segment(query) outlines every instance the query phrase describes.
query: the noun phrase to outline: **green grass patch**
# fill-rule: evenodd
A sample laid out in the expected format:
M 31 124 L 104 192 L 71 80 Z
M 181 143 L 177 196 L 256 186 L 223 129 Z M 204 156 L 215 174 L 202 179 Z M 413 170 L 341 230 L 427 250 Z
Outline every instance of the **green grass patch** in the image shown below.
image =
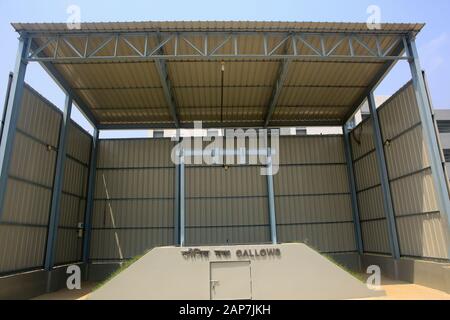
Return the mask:
M 365 275 L 363 274 L 349 269 L 335 260 L 332 256 L 325 254 L 321 254 L 321 255 L 334 264 L 343 270 L 348 273 L 361 282 L 365 283 L 366 281 Z
M 125 270 L 130 266 L 133 264 L 146 254 L 148 252 L 144 253 L 144 254 L 133 257 L 133 258 L 126 261 L 122 262 L 121 266 L 115 271 L 108 276 L 105 280 L 99 283 L 94 287 L 93 291 L 95 291 L 102 287 L 103 286 L 108 282 Z

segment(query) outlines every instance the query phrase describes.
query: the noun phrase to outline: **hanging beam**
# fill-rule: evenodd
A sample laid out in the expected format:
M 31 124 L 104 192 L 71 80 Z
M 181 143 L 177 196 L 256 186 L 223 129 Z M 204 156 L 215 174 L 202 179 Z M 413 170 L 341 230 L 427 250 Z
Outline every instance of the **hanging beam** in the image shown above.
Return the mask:
M 147 129 L 175 129 L 173 123 L 146 123 L 138 124 L 134 123 L 126 124 L 128 123 L 116 124 L 101 124 L 97 127 L 101 130 L 111 130 L 134 129 L 144 130 Z M 272 120 L 267 128 L 293 127 L 298 126 L 340 126 L 343 121 L 337 120 L 311 121 L 299 119 L 300 120 L 279 121 Z M 263 125 L 263 121 L 258 122 L 246 121 L 237 121 L 220 123 L 220 121 L 209 121 L 201 123 L 203 128 L 220 128 L 226 125 L 226 127 L 245 128 L 253 128 L 260 129 Z M 182 122 L 180 128 L 192 129 L 193 125 L 193 122 Z
M 65 161 L 66 157 L 66 147 L 69 127 L 70 125 L 70 119 L 72 108 L 72 98 L 67 94 L 60 129 L 58 146 L 55 172 L 54 179 L 49 222 L 45 261 L 45 270 L 49 271 L 53 269 L 56 246 L 56 242 L 60 216 L 61 212 L 60 208 L 62 188 L 63 182 Z
M 92 141 L 89 168 L 88 187 L 86 208 L 84 218 L 84 224 L 83 247 L 83 263 L 89 263 L 90 249 L 91 236 L 92 228 L 92 216 L 93 214 L 95 185 L 96 177 L 96 172 L 97 160 L 99 144 L 99 130 L 96 128 L 94 128 L 93 139 Z
M 354 173 L 352 152 L 350 140 L 350 134 L 348 125 L 343 126 L 345 154 L 347 165 L 348 174 L 349 186 L 351 196 L 352 210 L 354 223 L 355 235 L 356 247 L 359 254 L 363 254 L 363 245 L 361 229 L 360 222 L 360 217 L 358 203 L 357 198 L 356 185 Z
M 400 258 L 400 251 L 394 211 L 387 168 L 385 157 L 383 140 L 377 111 L 373 92 L 371 92 L 367 98 L 371 115 L 373 130 L 375 148 L 380 179 L 383 197 L 383 204 L 387 222 L 392 256 L 395 260 Z
M 409 37 L 406 42 L 408 54 L 411 58 L 409 62 L 412 76 L 414 89 L 419 110 L 422 126 L 422 130 L 424 137 L 432 172 L 432 176 L 439 206 L 441 213 L 447 221 L 448 231 L 450 234 L 450 203 L 448 193 L 447 185 L 443 168 L 441 162 L 439 146 L 431 112 L 431 107 L 429 102 L 424 79 L 416 46 L 415 41 L 412 37 Z M 450 256 L 450 248 L 448 248 L 448 256 Z
M 15 67 L 14 70 L 8 102 L 4 118 L 4 123 L 2 127 L 2 133 L 0 145 L 0 222 L 2 218 L 7 185 L 9 171 L 12 152 L 13 150 L 17 124 L 19 118 L 21 107 L 27 63 L 25 59 L 28 43 L 28 39 L 25 37 L 20 37 Z

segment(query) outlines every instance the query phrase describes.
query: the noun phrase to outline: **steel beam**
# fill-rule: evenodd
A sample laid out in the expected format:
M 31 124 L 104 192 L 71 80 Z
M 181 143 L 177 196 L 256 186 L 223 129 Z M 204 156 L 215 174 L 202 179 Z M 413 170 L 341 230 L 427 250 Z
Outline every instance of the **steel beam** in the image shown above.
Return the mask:
M 345 122 L 341 125 L 345 125 L 355 114 L 359 109 L 361 105 L 366 99 L 369 94 L 376 89 L 389 73 L 395 65 L 398 60 L 389 60 L 391 61 L 386 61 L 384 67 L 379 70 L 370 84 L 368 85 L 366 90 L 364 90 L 363 94 L 358 98 L 348 114 L 345 117 Z M 393 49 L 390 49 L 393 55 L 397 56 L 401 56 L 402 52 L 405 50 L 405 45 L 400 40 Z M 406 56 L 401 58 L 407 59 L 410 57 Z
M 28 39 L 24 37 L 20 37 L 15 67 L 14 70 L 8 102 L 4 119 L 4 123 L 2 127 L 2 135 L 0 145 L 0 222 L 2 218 L 7 185 L 10 164 L 15 138 L 17 123 L 20 115 L 21 105 L 24 87 L 24 82 L 27 64 L 25 59 L 28 43 Z
M 379 41 L 380 37 L 387 36 L 399 39 L 405 35 L 404 33 L 393 33 L 369 32 L 361 33 L 368 42 L 354 32 L 339 31 L 335 32 L 248 32 L 244 31 L 222 32 L 201 31 L 197 32 L 182 31 L 170 32 L 139 32 L 127 31 L 118 33 L 85 31 L 81 33 L 74 32 L 66 33 L 62 32 L 52 33 L 32 33 L 33 40 L 38 41 L 44 45 L 36 46 L 34 53 L 32 49 L 27 56 L 28 61 L 39 61 L 67 63 L 122 60 L 151 61 L 168 59 L 183 60 L 187 59 L 204 60 L 249 59 L 277 60 L 278 61 L 290 58 L 298 60 L 346 60 L 350 59 L 365 61 L 378 61 L 401 60 L 406 58 L 392 54 L 391 48 L 377 48 L 380 50 L 372 50 L 369 45 L 369 41 Z M 107 40 L 98 44 L 89 54 L 86 49 L 83 54 L 72 46 L 71 56 L 62 54 L 57 45 L 59 41 L 70 43 L 74 38 L 86 48 L 89 37 L 101 37 Z M 251 35 L 264 37 L 264 44 L 250 52 L 239 48 L 240 42 L 238 37 L 246 37 Z M 307 53 L 294 46 L 292 52 L 276 53 L 277 49 L 288 39 L 292 39 L 292 43 L 300 42 L 309 49 Z M 356 54 L 352 47 L 352 38 L 368 51 L 363 54 Z M 337 37 L 337 41 L 331 49 L 326 47 L 325 37 Z M 131 53 L 122 54 L 116 49 L 119 42 L 131 49 Z M 346 44 L 349 48 L 345 54 L 336 54 L 336 47 Z M 129 41 L 131 37 L 145 46 L 143 51 L 139 50 Z M 113 41 L 117 44 L 107 52 L 105 52 L 105 45 Z M 232 41 L 232 49 L 224 53 L 223 49 L 225 44 Z M 267 49 L 267 44 L 272 42 L 279 43 L 271 50 Z M 170 51 L 164 52 L 160 50 L 171 42 Z M 200 37 L 204 39 L 201 44 L 194 43 L 194 39 Z M 318 41 L 322 44 L 320 50 L 313 45 Z M 148 44 L 156 42 L 156 46 L 151 48 Z M 214 47 L 207 47 L 212 43 L 217 43 Z M 209 41 L 209 37 L 213 37 L 213 41 Z M 153 37 L 155 41 L 147 41 Z M 102 49 L 102 55 L 98 54 Z M 43 55 L 44 51 L 48 56 Z
M 91 125 L 95 128 L 98 124 L 94 115 L 88 106 L 84 104 L 83 100 L 79 96 L 71 87 L 69 83 L 64 78 L 54 65 L 48 61 L 44 60 L 39 61 L 41 66 L 47 73 L 55 82 L 65 94 L 71 96 L 74 102 L 79 108 L 82 114 L 87 118 Z M 31 43 L 30 42 L 28 50 L 32 49 L 36 50 L 36 45 Z
M 180 164 L 179 171 L 180 169 L 179 178 L 180 187 L 179 196 L 179 207 L 180 215 L 179 220 L 180 236 L 179 243 L 181 247 L 183 247 L 185 243 L 185 171 L 184 154 L 184 150 L 181 150 L 182 154 L 180 156 Z
M 281 91 L 285 82 L 288 70 L 289 70 L 290 60 L 283 60 L 281 65 L 279 71 L 278 77 L 274 86 L 270 101 L 268 106 L 268 110 L 265 119 L 264 123 L 264 127 L 267 127 L 269 124 L 278 102 Z
M 439 146 L 431 112 L 431 107 L 429 102 L 424 79 L 421 68 L 415 41 L 412 37 L 407 39 L 407 45 L 408 55 L 412 58 L 409 62 L 412 76 L 413 84 L 420 115 L 425 143 L 428 152 L 428 156 L 432 172 L 432 176 L 439 206 L 439 208 L 442 214 L 447 221 L 448 231 L 450 234 L 450 204 L 445 176 L 441 162 Z M 450 256 L 450 246 L 448 249 L 448 256 Z
M 356 247 L 359 254 L 363 254 L 364 249 L 363 245 L 361 229 L 360 223 L 360 219 L 359 208 L 357 198 L 356 185 L 354 173 L 352 152 L 350 140 L 350 134 L 349 129 L 347 125 L 343 126 L 344 139 L 344 143 L 345 153 L 347 165 L 348 174 L 349 186 L 351 197 L 352 209 L 354 225 L 355 233 L 355 237 Z
M 139 124 L 133 123 L 127 124 L 121 123 L 119 124 L 101 124 L 97 127 L 101 130 L 143 129 L 176 129 L 172 123 L 145 123 Z M 313 121 L 301 120 L 297 121 L 293 120 L 286 121 L 278 120 L 273 120 L 267 128 L 275 128 L 301 126 L 342 126 L 342 121 L 338 120 L 324 121 Z M 242 121 L 224 122 L 222 123 L 213 121 L 209 122 L 202 122 L 203 129 L 210 128 L 260 128 L 263 126 L 263 122 Z M 184 123 L 180 123 L 180 128 L 193 129 L 193 122 L 186 122 Z
M 11 72 L 8 77 L 7 91 L 6 92 L 5 96 L 5 100 L 3 112 L 1 120 L 0 135 L 0 141 L 3 134 L 3 128 L 5 121 L 6 113 L 8 106 L 9 96 L 10 94 L 13 77 L 13 73 Z
M 60 127 L 56 164 L 54 179 L 49 222 L 46 251 L 45 262 L 44 266 L 46 271 L 50 271 L 54 265 L 54 259 L 56 247 L 56 242 L 60 216 L 61 212 L 60 209 L 62 188 L 64 175 L 64 170 L 66 155 L 66 147 L 72 107 L 72 98 L 67 94 L 65 104 L 64 111 Z
M 169 110 L 175 124 L 175 128 L 179 128 L 180 124 L 177 114 L 177 107 L 174 99 L 172 86 L 168 75 L 166 63 L 158 59 L 159 60 L 155 60 L 155 66 L 158 72 L 165 97 L 167 103 L 169 107 Z
M 273 173 L 271 151 L 270 147 L 267 150 L 268 155 L 267 172 L 267 177 L 266 175 L 267 180 L 268 200 L 270 228 L 271 234 L 271 238 L 272 244 L 277 244 L 277 233 L 276 218 L 275 199 L 274 194 Z
M 386 217 L 390 242 L 391 252 L 394 259 L 400 259 L 400 251 L 394 211 L 387 168 L 386 163 L 384 149 L 384 145 L 380 125 L 373 92 L 372 92 L 367 96 L 372 121 L 374 140 L 377 161 L 383 197 L 383 204 Z
M 87 195 L 87 200 L 85 213 L 84 218 L 84 226 L 83 249 L 83 263 L 89 263 L 90 247 L 92 227 L 92 219 L 94 203 L 94 197 L 96 177 L 96 170 L 98 153 L 99 143 L 99 129 L 94 128 L 93 138 L 91 148 L 91 152 L 89 166 L 88 188 Z
M 89 108 L 83 101 L 79 96 L 70 86 L 64 78 L 60 73 L 55 67 L 55 66 L 50 63 L 46 62 L 41 62 L 40 65 L 63 91 L 66 95 L 70 95 L 72 98 L 74 103 L 78 106 L 80 111 L 88 120 L 93 127 L 98 127 L 97 121 L 94 115 Z

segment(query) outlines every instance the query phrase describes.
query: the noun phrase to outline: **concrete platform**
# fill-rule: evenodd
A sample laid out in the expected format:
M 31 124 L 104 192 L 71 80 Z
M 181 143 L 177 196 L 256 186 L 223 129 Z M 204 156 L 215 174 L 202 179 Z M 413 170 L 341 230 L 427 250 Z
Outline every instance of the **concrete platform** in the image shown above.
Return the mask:
M 88 299 L 108 299 L 203 300 L 215 299 L 220 300 L 237 299 L 250 300 L 348 299 L 382 297 L 385 292 L 371 290 L 362 282 L 326 258 L 304 244 L 283 244 L 281 245 L 252 245 L 185 248 L 171 247 L 160 247 L 152 250 L 90 295 Z

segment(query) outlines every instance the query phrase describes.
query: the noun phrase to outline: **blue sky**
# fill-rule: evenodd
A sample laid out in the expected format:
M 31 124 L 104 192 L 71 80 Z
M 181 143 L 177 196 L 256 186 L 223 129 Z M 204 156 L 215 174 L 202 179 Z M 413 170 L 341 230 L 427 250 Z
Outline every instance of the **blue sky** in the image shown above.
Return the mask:
M 0 5 L 0 35 L 3 45 L 0 63 L 0 109 L 2 111 L 8 75 L 13 68 L 17 50 L 17 35 L 10 26 L 10 22 L 65 22 L 69 16 L 66 11 L 69 5 L 78 5 L 81 9 L 81 22 L 98 21 L 184 20 L 249 20 L 363 22 L 367 21 L 368 16 L 367 9 L 370 5 L 380 6 L 382 22 L 426 22 L 426 26 L 417 39 L 417 43 L 422 65 L 427 74 L 435 108 L 450 108 L 450 62 L 450 26 L 447 21 L 450 13 L 450 1 L 446 0 L 395 0 L 342 0 L 338 1 L 306 0 L 289 1 L 285 0 L 269 1 L 264 0 L 238 1 L 234 0 L 218 1 L 209 0 L 175 1 L 129 0 L 125 1 L 111 0 L 69 0 L 38 0 L 1 0 Z M 63 105 L 64 97 L 60 90 L 36 63 L 30 63 L 27 72 L 26 81 L 59 107 Z M 401 62 L 377 90 L 377 95 L 390 95 L 410 79 L 409 68 L 405 62 Z M 73 117 L 79 122 L 84 122 L 76 112 Z

